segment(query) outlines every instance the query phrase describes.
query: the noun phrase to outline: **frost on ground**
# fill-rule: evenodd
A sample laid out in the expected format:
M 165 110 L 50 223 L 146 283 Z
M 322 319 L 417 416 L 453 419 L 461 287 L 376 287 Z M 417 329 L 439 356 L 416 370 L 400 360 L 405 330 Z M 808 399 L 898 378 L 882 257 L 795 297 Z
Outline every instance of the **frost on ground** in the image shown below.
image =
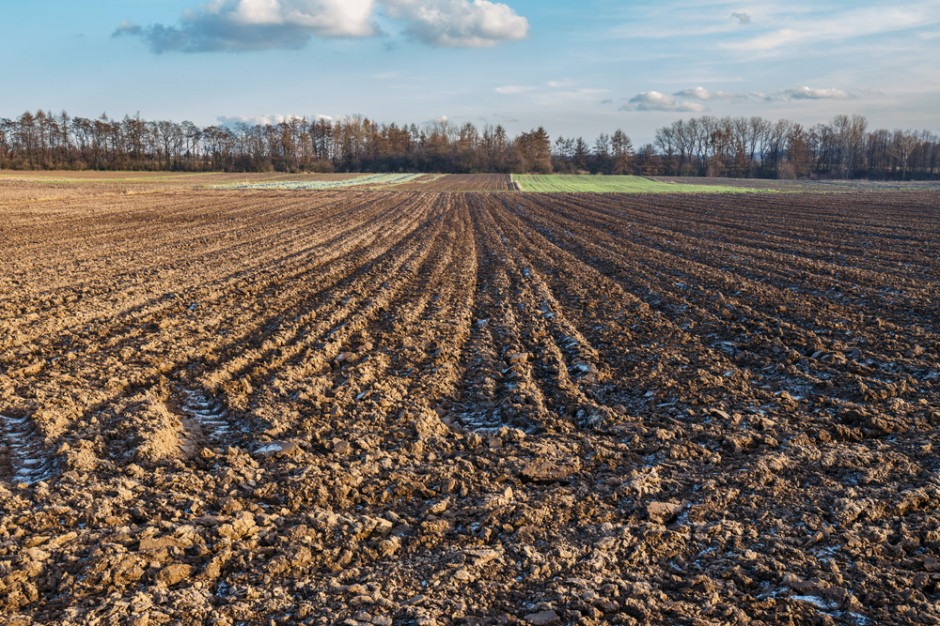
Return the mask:
M 217 400 L 208 396 L 205 392 L 199 390 L 183 389 L 181 396 L 181 406 L 186 415 L 207 442 L 218 445 L 228 441 L 231 430 L 228 412 L 222 404 Z
M 939 620 L 940 394 L 940 208 L 934 192 L 650 197 L 576 194 L 449 193 L 467 181 L 446 177 L 400 183 L 401 194 L 355 187 L 312 194 L 153 187 L 134 195 L 111 183 L 37 188 L 22 181 L 0 185 L 0 542 L 0 621 L 14 623 L 628 623 L 935 623 Z M 508 177 L 493 176 L 473 184 L 507 188 Z
M 376 185 L 396 185 L 412 181 L 422 176 L 421 174 L 375 174 L 371 175 L 363 175 L 340 180 L 288 181 L 277 181 L 254 183 L 233 183 L 214 185 L 210 187 L 222 189 L 261 189 L 284 190 L 320 190 L 337 189 L 349 187 Z
M 13 484 L 31 484 L 47 478 L 51 472 L 51 462 L 44 453 L 41 445 L 34 432 L 28 416 L 12 417 L 0 415 L 0 434 L 6 449 L 6 459 L 12 473 L 10 480 Z

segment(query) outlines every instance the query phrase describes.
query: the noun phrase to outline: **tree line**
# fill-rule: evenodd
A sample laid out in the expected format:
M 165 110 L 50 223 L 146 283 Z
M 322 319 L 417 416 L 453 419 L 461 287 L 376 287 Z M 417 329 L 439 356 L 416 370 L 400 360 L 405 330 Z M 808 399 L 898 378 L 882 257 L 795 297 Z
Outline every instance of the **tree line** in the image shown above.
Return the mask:
M 809 128 L 788 120 L 769 121 L 759 117 L 701 117 L 678 121 L 656 130 L 654 142 L 635 149 L 628 135 L 621 130 L 602 134 L 589 144 L 583 137 L 558 137 L 553 141 L 542 127 L 511 137 L 501 125 L 478 127 L 470 123 L 455 125 L 444 120 L 421 126 L 378 123 L 358 115 L 336 120 L 293 117 L 277 123 L 198 126 L 191 122 L 153 121 L 127 116 L 122 119 L 72 117 L 39 110 L 11 119 L 0 118 L 0 168 L 259 172 L 270 171 L 297 172 L 365 171 L 376 172 L 514 173 L 537 172 L 785 178 L 821 177 L 887 179 L 932 179 L 940 177 L 940 138 L 927 131 L 870 129 L 863 115 L 840 115 Z

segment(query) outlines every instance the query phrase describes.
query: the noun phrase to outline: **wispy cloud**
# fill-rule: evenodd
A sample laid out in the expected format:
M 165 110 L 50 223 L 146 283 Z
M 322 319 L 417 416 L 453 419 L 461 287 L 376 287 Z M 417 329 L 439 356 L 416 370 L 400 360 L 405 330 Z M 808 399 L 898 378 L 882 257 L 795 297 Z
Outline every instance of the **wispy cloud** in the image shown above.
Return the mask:
M 550 81 L 537 85 L 503 85 L 493 88 L 498 93 L 504 95 L 515 95 L 526 94 L 526 100 L 542 106 L 550 107 L 562 102 L 592 102 L 608 94 L 611 90 L 602 88 L 578 87 L 576 81 L 566 80 L 560 81 Z
M 741 26 L 752 22 L 756 17 L 761 22 L 766 22 L 769 15 L 777 11 L 775 3 L 768 1 L 753 7 L 748 6 L 748 12 L 737 10 L 728 13 L 729 7 L 735 9 L 741 4 L 724 2 L 715 3 L 687 2 L 669 0 L 656 4 L 620 3 L 624 6 L 606 22 L 610 24 L 605 36 L 617 39 L 660 39 L 667 40 L 680 38 L 685 41 L 720 35 L 729 35 L 742 32 Z
M 313 37 L 370 37 L 380 32 L 375 22 L 376 0 L 211 0 L 185 12 L 177 25 L 154 24 L 145 26 L 124 22 L 115 29 L 113 37 L 128 36 L 140 38 L 157 54 L 177 51 L 190 53 L 220 51 L 238 52 L 273 49 L 293 49 L 302 47 Z M 518 15 L 506 4 L 484 0 L 378 0 L 387 16 L 405 22 L 405 33 L 414 39 L 433 46 L 458 47 L 486 47 L 527 37 L 529 26 L 527 19 Z
M 940 22 L 940 5 L 934 1 L 926 2 L 922 1 L 909 3 L 899 7 L 864 7 L 854 10 L 834 12 L 811 19 L 803 15 L 792 17 L 778 16 L 778 27 L 742 41 L 722 42 L 721 47 L 728 50 L 746 52 L 767 52 L 790 46 L 843 41 L 855 38 L 889 33 L 928 26 Z

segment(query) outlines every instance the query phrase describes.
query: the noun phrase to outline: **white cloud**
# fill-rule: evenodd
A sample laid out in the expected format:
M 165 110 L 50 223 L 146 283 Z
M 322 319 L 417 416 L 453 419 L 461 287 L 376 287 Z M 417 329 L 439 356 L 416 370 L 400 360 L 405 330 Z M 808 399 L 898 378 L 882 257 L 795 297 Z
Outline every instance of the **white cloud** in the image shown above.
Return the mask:
M 431 45 L 449 47 L 488 47 L 504 41 L 520 40 L 528 35 L 529 24 L 526 18 L 518 15 L 506 4 L 484 0 L 381 0 L 388 17 L 407 21 L 406 33 L 413 38 Z
M 863 7 L 852 10 L 834 12 L 829 16 L 812 19 L 799 15 L 789 17 L 784 14 L 779 17 L 780 27 L 746 40 L 722 43 L 721 47 L 730 50 L 748 52 L 768 52 L 794 45 L 808 45 L 813 43 L 838 42 L 860 37 L 878 35 L 923 27 L 940 22 L 940 4 L 934 1 L 908 2 L 903 6 L 889 7 Z
M 726 10 L 726 2 L 715 3 L 682 1 L 678 3 L 668 1 L 657 3 L 620 3 L 619 10 L 606 17 L 606 22 L 610 27 L 600 37 L 619 39 L 671 39 L 680 38 L 686 40 L 700 41 L 702 37 L 742 33 L 740 14 L 746 16 L 748 20 L 766 21 L 765 17 L 769 9 L 762 2 L 760 6 L 748 7 L 748 14 L 737 12 L 729 14 Z
M 732 50 L 745 51 L 765 51 L 775 49 L 800 40 L 808 38 L 811 35 L 807 32 L 788 28 L 783 28 L 753 38 L 743 42 L 731 43 L 722 44 L 722 47 Z
M 125 21 L 114 31 L 114 36 L 129 35 L 143 39 L 154 53 L 171 52 L 243 51 L 302 47 L 313 37 L 369 37 L 379 32 L 373 20 L 377 0 L 211 0 L 184 12 L 179 25 L 155 24 L 143 27 Z M 527 19 L 518 15 L 506 4 L 484 0 L 378 0 L 388 17 L 404 21 L 406 34 L 429 45 L 453 47 L 484 47 L 527 37 L 529 25 Z
M 776 102 L 798 100 L 813 100 L 846 99 L 853 97 L 847 92 L 837 88 L 813 88 L 806 86 L 795 88 L 779 90 L 770 94 L 760 92 L 738 93 L 731 93 L 720 91 L 710 91 L 700 86 L 677 92 L 673 95 L 682 98 L 688 98 L 705 101 L 724 99 L 729 100 L 742 100 Z
M 141 27 L 126 20 L 124 20 L 117 28 L 112 36 L 128 35 L 139 36 L 142 31 Z
M 240 0 L 232 14 L 232 20 L 245 24 L 276 24 L 283 23 L 282 9 L 278 0 Z
M 678 101 L 674 96 L 661 93 L 657 91 L 650 91 L 646 92 L 642 92 L 630 99 L 628 104 L 620 107 L 620 110 L 647 111 L 697 112 L 701 112 L 707 109 L 705 106 L 699 103 Z
M 839 99 L 845 99 L 849 97 L 848 93 L 842 90 L 833 88 L 825 88 L 821 89 L 804 86 L 799 88 L 785 90 L 778 92 L 777 96 L 781 99 L 806 100 Z
M 174 51 L 191 52 L 224 51 L 243 51 L 301 47 L 312 37 L 361 37 L 373 35 L 376 30 L 371 18 L 374 8 L 374 0 L 212 0 L 184 13 L 179 27 L 159 24 L 142 27 L 125 22 L 115 31 L 114 36 L 127 34 L 141 37 L 155 53 Z
M 249 26 L 273 26 L 302 28 L 312 35 L 334 37 L 359 37 L 374 34 L 374 27 L 370 20 L 374 7 L 374 0 L 214 0 L 203 4 L 197 12 L 191 14 L 190 20 L 207 25 L 216 15 L 222 21 Z
M 700 86 L 691 89 L 687 89 L 677 92 L 673 95 L 678 97 L 691 98 L 705 101 L 719 99 L 734 99 L 742 97 L 741 95 L 719 91 L 712 92 Z
M 854 96 L 843 90 L 836 88 L 818 88 L 804 87 L 780 90 L 770 93 L 751 92 L 747 93 L 732 93 L 720 91 L 710 91 L 702 86 L 682 90 L 670 95 L 655 91 L 642 92 L 629 100 L 627 104 L 620 107 L 621 111 L 701 112 L 708 109 L 702 102 L 722 100 L 732 100 L 742 102 L 789 102 L 803 100 L 835 100 L 852 98 Z

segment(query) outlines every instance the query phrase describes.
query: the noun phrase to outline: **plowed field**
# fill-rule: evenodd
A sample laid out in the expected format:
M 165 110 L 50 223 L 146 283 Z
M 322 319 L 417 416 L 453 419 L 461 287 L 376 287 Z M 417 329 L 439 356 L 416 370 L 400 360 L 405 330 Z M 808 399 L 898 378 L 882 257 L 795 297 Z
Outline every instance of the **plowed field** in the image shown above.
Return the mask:
M 53 194 L 9 180 L 0 191 L 0 621 L 55 623 L 747 623 L 938 623 L 940 570 L 940 201 L 932 192 L 656 196 L 378 191 L 259 192 L 155 186 L 129 194 L 110 187 L 56 187 Z

